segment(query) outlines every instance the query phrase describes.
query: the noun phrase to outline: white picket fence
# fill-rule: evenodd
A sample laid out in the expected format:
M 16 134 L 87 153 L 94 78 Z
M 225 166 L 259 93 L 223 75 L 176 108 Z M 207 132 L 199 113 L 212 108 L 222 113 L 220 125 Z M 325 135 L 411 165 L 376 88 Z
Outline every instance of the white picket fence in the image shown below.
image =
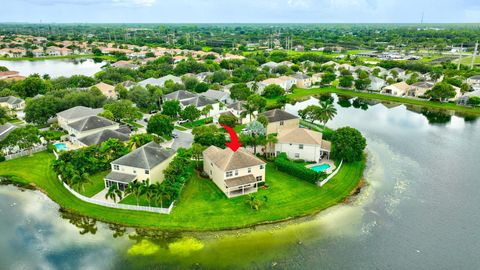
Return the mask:
M 317 182 L 318 187 L 319 186 L 323 186 L 324 185 L 332 178 L 337 174 L 341 167 L 343 163 L 343 160 L 342 160 L 339 165 L 334 172 L 329 175 L 328 176 L 328 177 L 323 180 L 319 182 Z
M 10 160 L 33 154 L 38 152 L 45 151 L 47 148 L 47 146 L 43 145 L 44 146 L 39 146 L 29 150 L 26 150 L 12 154 L 4 156 L 6 160 Z
M 170 214 L 174 206 L 174 202 L 167 208 L 152 207 L 144 206 L 129 205 L 104 201 L 99 200 L 90 198 L 80 194 L 70 187 L 64 182 L 62 180 L 59 174 L 58 178 L 63 184 L 64 187 L 77 198 L 83 201 L 94 204 L 112 208 L 130 210 L 142 211 L 153 212 L 163 214 Z

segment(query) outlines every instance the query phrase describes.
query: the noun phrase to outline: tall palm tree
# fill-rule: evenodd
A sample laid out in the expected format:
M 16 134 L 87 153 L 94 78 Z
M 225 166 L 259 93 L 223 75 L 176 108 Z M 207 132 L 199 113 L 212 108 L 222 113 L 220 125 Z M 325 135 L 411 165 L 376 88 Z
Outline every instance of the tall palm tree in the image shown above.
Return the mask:
M 117 197 L 119 202 L 120 200 L 121 202 L 123 196 L 122 192 L 118 187 L 117 185 L 111 185 L 107 192 L 105 196 L 106 199 L 112 199 L 114 202 L 115 204 L 117 201 Z
M 242 108 L 243 108 L 245 113 L 248 115 L 249 115 L 250 123 L 252 120 L 252 116 L 253 118 L 254 113 L 256 110 L 256 106 L 253 104 L 248 102 L 244 102 L 246 103 L 242 104 Z
M 156 193 L 156 189 L 154 185 L 149 185 L 147 180 L 144 185 L 145 191 L 145 197 L 147 200 L 150 207 L 151 205 L 152 200 L 154 200 Z
M 132 151 L 141 146 L 143 142 L 143 138 L 141 136 L 133 135 L 132 137 L 131 135 L 129 142 L 128 141 L 128 146 Z
M 272 149 L 274 146 L 278 141 L 276 134 L 268 134 L 266 138 L 265 143 L 266 151 L 265 151 L 267 155 L 271 155 L 274 151 L 274 148 L 272 152 Z
M 90 183 L 91 183 L 90 177 L 88 173 L 79 173 L 81 174 L 76 174 L 72 177 L 71 181 L 73 186 L 77 187 L 77 189 L 81 189 L 84 193 L 85 191 L 85 184 Z
M 141 196 L 144 192 L 145 191 L 144 186 L 144 184 L 139 182 L 136 180 L 134 181 L 129 183 L 126 188 L 124 192 L 129 195 L 131 194 L 135 197 L 137 205 L 138 207 L 139 203 L 139 200 Z
M 335 117 L 337 113 L 337 109 L 335 107 L 332 103 L 325 102 L 321 102 L 320 104 L 319 113 L 319 117 L 321 122 L 323 122 L 323 129 L 325 129 L 326 125 L 327 122 Z

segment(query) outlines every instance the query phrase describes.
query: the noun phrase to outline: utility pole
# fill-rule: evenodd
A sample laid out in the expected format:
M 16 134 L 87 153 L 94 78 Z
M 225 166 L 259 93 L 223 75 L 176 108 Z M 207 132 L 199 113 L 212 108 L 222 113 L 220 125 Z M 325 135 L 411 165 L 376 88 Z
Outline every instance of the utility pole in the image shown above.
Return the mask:
M 473 69 L 475 62 L 476 56 L 478 49 L 478 40 L 475 45 L 474 51 L 472 56 L 471 65 L 471 69 Z
M 459 53 L 459 57 L 458 61 L 457 70 L 460 70 L 460 65 L 462 58 L 463 44 L 462 42 Z

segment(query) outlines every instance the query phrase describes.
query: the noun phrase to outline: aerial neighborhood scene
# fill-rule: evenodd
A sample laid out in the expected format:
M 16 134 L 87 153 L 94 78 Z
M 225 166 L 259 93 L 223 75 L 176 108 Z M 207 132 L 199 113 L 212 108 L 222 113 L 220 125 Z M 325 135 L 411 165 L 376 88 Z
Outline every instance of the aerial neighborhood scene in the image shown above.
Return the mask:
M 476 233 L 479 222 L 480 128 L 480 5 L 473 1 L 332 1 L 247 1 L 241 4 L 231 1 L 195 1 L 119 0 L 36 0 L 5 3 L 0 11 L 0 217 L 0 269 L 479 269 L 480 263 L 475 256 L 480 240 Z M 30 17 L 25 10 L 36 11 Z

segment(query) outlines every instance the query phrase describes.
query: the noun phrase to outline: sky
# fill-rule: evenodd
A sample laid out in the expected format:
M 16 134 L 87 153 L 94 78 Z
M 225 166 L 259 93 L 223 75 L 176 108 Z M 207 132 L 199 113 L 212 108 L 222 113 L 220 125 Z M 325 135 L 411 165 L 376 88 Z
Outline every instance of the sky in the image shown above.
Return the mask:
M 0 22 L 63 23 L 133 23 L 137 22 L 142 23 L 419 23 L 424 12 L 424 23 L 480 23 L 480 0 L 194 0 L 41 0 L 0 0 Z

